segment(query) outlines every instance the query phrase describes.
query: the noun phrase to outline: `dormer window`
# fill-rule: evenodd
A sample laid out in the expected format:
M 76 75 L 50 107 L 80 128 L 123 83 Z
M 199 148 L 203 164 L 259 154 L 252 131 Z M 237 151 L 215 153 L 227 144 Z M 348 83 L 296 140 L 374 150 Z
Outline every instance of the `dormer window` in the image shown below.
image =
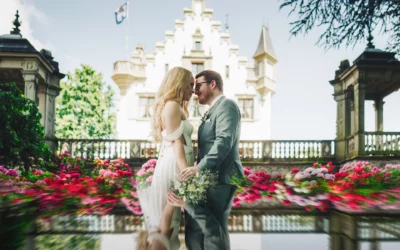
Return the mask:
M 168 73 L 169 69 L 169 64 L 165 64 L 165 69 L 164 70 L 166 75 Z
M 194 51 L 195 50 L 202 50 L 202 46 L 201 41 L 195 41 Z

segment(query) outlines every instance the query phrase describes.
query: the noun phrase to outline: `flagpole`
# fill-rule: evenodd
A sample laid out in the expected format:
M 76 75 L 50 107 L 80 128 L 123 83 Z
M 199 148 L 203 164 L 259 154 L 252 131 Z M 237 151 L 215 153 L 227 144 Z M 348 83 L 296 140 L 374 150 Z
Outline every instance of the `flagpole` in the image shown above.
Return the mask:
M 128 25 L 126 29 L 125 45 L 125 49 L 127 61 L 129 61 L 128 46 L 128 34 L 130 27 L 129 11 L 129 0 L 127 2 L 127 17 Z

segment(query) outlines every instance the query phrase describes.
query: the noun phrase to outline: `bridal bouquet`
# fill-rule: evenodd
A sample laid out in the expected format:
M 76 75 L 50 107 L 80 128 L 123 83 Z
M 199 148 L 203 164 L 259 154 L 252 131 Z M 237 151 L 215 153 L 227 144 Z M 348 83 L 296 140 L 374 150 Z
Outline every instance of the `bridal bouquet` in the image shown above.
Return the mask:
M 201 203 L 206 200 L 207 196 L 207 190 L 217 184 L 217 174 L 211 172 L 211 171 L 207 169 L 198 171 L 196 175 L 188 179 L 186 182 L 176 181 L 173 183 L 172 188 L 177 196 L 183 197 L 186 203 L 193 204 L 197 204 Z

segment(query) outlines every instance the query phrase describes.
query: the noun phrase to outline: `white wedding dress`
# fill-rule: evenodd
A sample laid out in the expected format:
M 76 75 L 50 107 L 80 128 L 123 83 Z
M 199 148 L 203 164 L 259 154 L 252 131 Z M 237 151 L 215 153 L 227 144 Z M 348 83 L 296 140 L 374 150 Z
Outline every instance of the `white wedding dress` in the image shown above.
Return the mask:
M 191 137 L 194 128 L 188 120 L 182 120 L 179 128 L 171 134 L 167 134 L 165 130 L 162 133 L 163 141 L 162 141 L 159 155 L 152 181 L 151 186 L 145 189 L 138 190 L 139 198 L 146 226 L 150 236 L 148 241 L 152 241 L 151 234 L 157 231 L 164 208 L 167 203 L 167 195 L 175 180 L 180 180 L 180 172 L 172 145 L 172 142 L 183 135 L 185 142 L 184 149 L 188 166 L 193 166 L 194 163 L 193 148 Z M 167 249 L 178 250 L 180 245 L 178 237 L 179 233 L 181 213 L 180 208 L 176 208 L 172 220 L 171 226 L 172 230 L 172 234 L 167 243 L 164 239 L 159 239 L 169 245 Z

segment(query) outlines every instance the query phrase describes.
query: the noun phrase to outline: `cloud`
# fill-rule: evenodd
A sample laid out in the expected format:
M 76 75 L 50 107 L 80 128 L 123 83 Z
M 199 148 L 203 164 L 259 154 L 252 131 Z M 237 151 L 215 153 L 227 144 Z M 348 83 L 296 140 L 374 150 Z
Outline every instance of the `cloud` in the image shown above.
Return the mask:
M 33 46 L 39 51 L 44 48 L 50 50 L 54 52 L 55 48 L 53 44 L 41 40 L 33 35 L 33 30 L 32 25 L 33 21 L 36 21 L 42 25 L 48 25 L 49 21 L 46 15 L 40 10 L 35 7 L 32 0 L 2 0 L 0 11 L 0 35 L 7 34 L 14 28 L 13 21 L 15 20 L 15 16 L 16 10 L 19 10 L 20 20 L 22 23 L 21 28 L 20 26 L 22 36 L 30 41 Z

